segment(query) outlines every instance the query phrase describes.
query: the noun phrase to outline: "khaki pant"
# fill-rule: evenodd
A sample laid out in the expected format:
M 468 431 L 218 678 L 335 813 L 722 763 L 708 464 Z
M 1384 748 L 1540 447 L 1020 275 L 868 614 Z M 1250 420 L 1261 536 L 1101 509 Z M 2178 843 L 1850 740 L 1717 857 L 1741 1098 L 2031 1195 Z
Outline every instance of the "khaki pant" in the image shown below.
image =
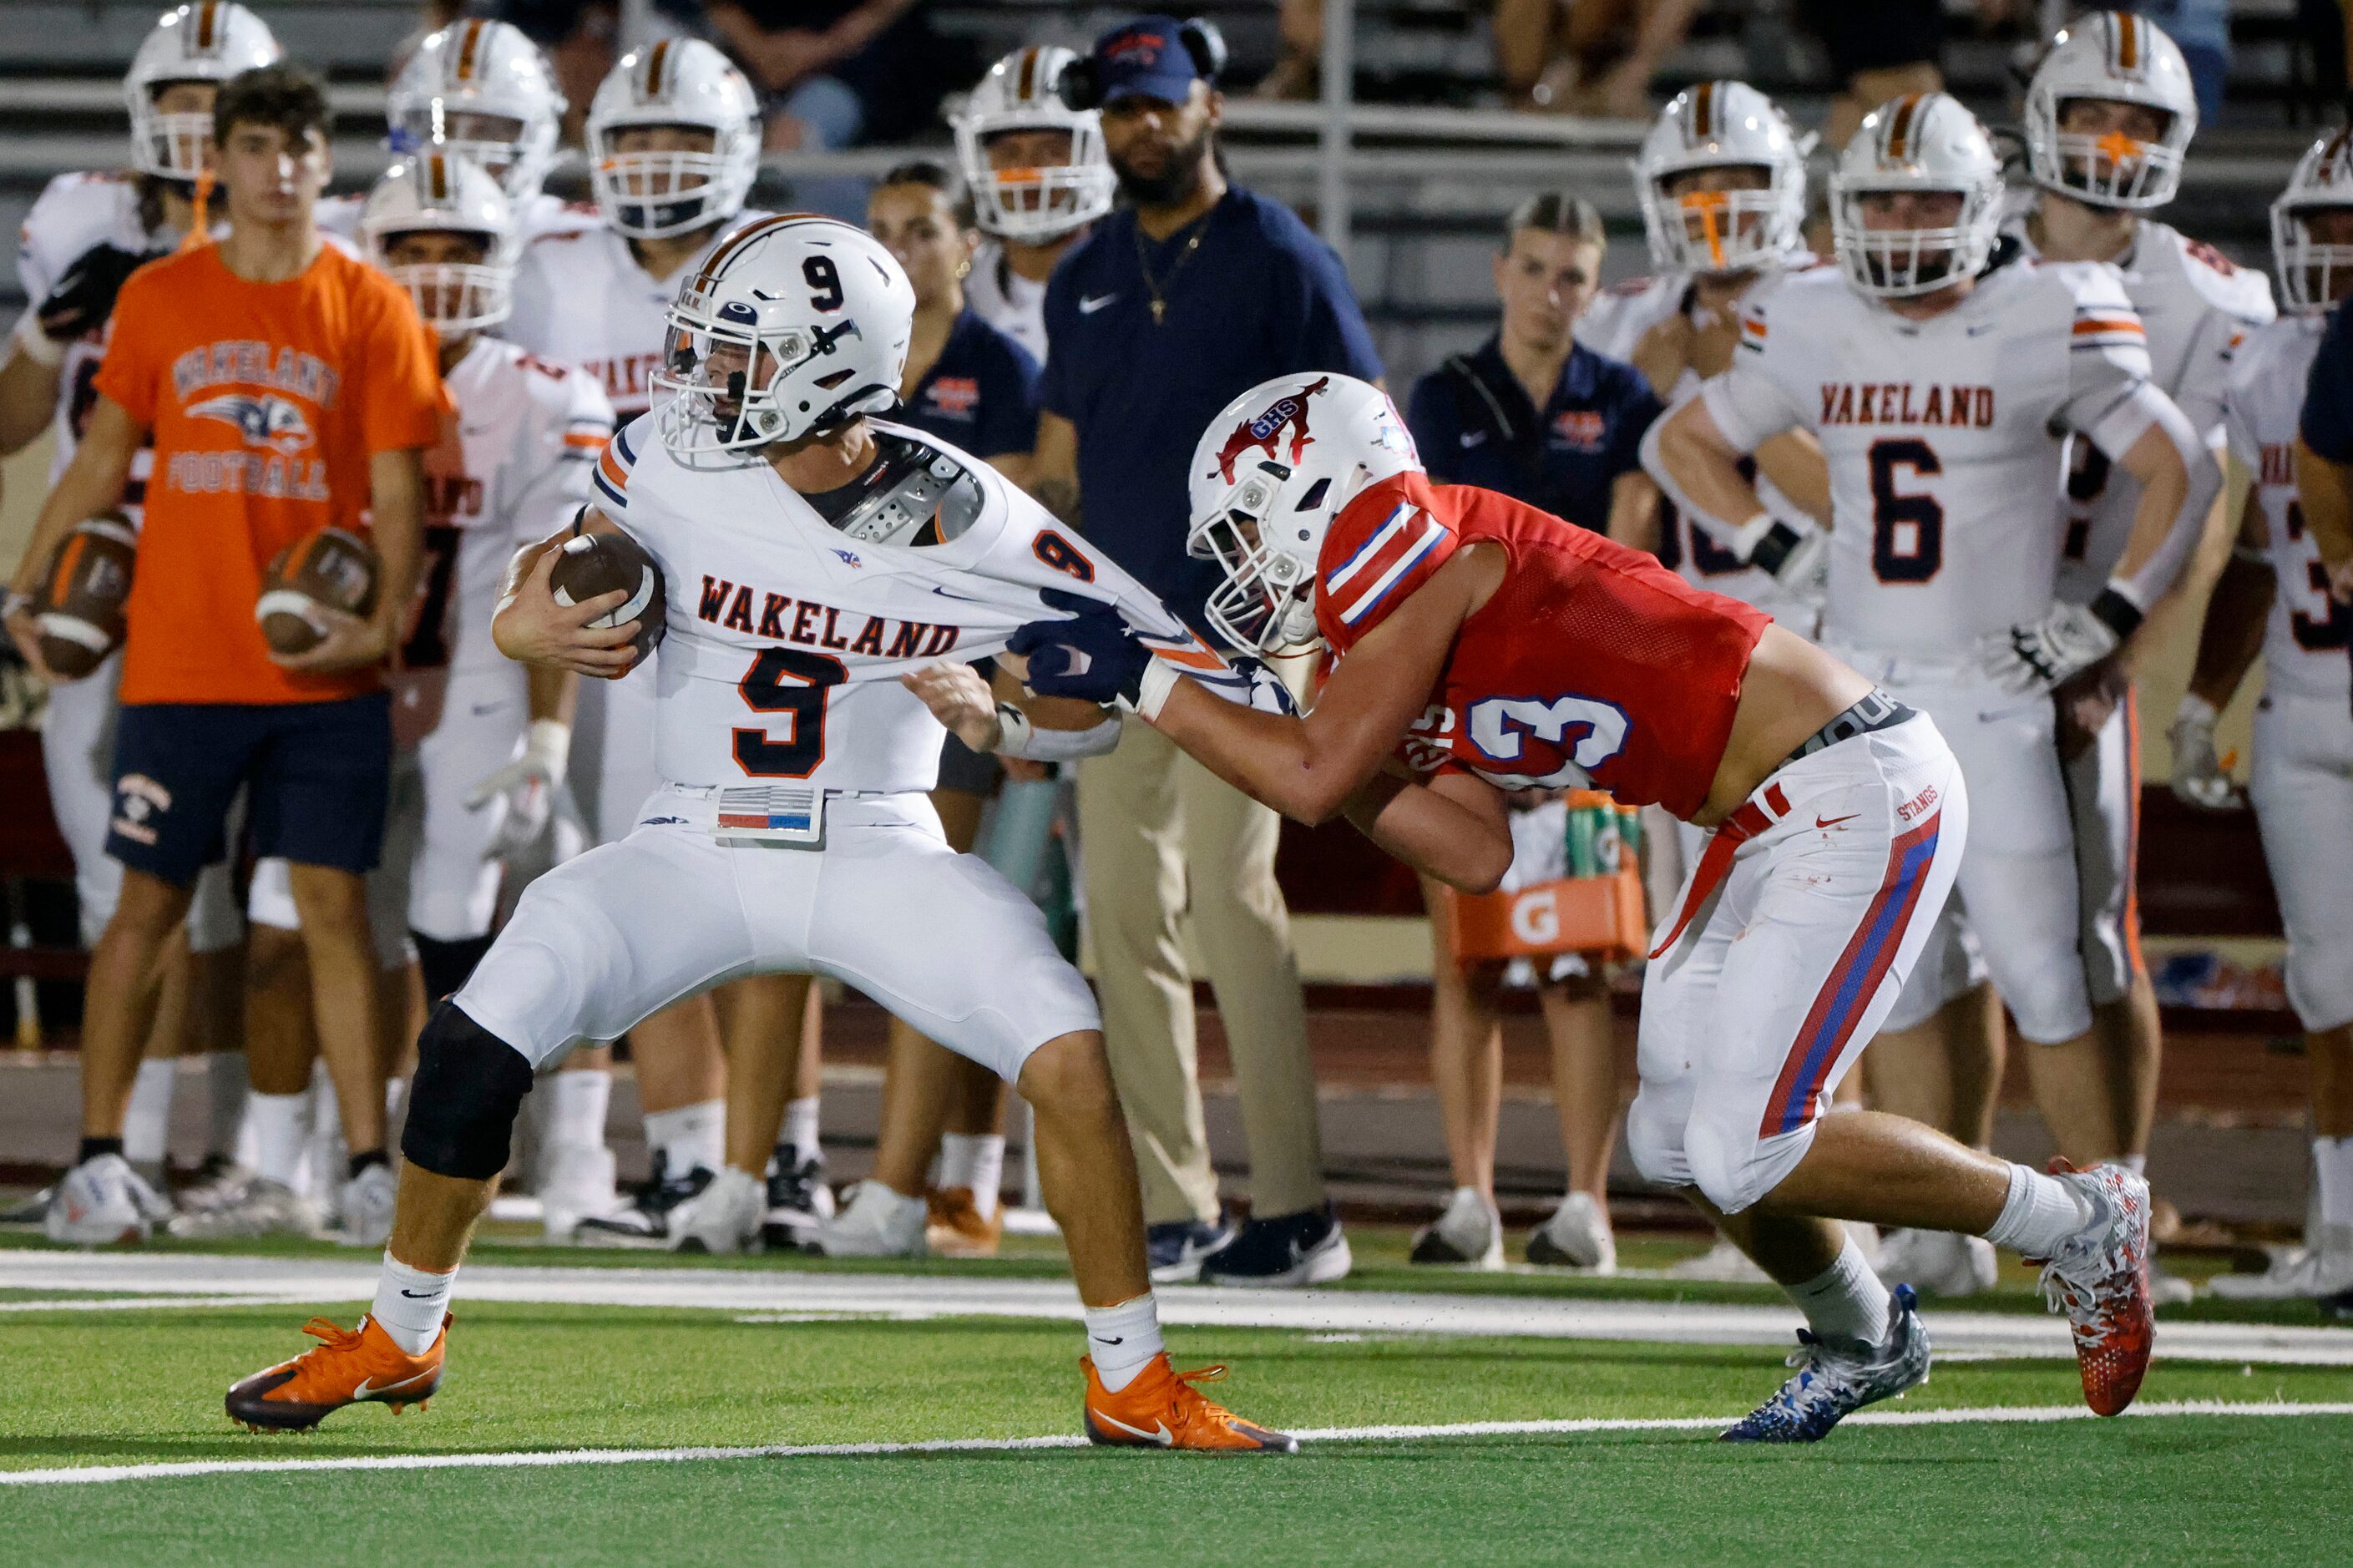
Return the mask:
M 1218 1184 L 1208 1156 L 1198 1076 L 1191 981 L 1178 940 L 1177 917 L 1188 909 L 1230 1047 L 1250 1158 L 1253 1213 L 1264 1218 L 1322 1206 L 1325 1199 L 1315 1098 L 1300 982 L 1274 868 L 1279 817 L 1218 779 L 1147 725 L 1131 718 L 1117 750 L 1079 764 L 1078 800 L 1092 940 L 1110 1062 L 1134 1139 L 1147 1222 L 1210 1221 L 1219 1210 Z

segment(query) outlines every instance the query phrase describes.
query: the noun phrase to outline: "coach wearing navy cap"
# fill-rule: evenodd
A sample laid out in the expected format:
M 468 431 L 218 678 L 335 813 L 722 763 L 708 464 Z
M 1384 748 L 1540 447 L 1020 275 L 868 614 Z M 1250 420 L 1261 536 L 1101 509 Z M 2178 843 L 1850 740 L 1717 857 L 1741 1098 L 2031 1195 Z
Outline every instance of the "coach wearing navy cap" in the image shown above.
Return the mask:
M 1208 24 L 1151 15 L 1107 31 L 1063 79 L 1075 108 L 1100 107 L 1106 153 L 1127 201 L 1059 264 L 1046 292 L 1049 352 L 1032 489 L 1039 499 L 1196 624 L 1219 568 L 1186 554 L 1189 454 L 1207 423 L 1232 398 L 1271 376 L 1322 369 L 1377 380 L 1382 370 L 1340 259 L 1284 205 L 1228 184 L 1215 155 L 1223 46 Z M 1219 782 L 1145 725 L 1130 723 L 1117 751 L 1081 765 L 1078 790 L 1092 942 L 1111 1062 L 1134 1137 L 1156 1279 L 1222 1279 L 1268 1286 L 1320 1283 L 1348 1271 L 1347 1244 L 1327 1205 L 1298 974 L 1273 868 L 1279 818 Z M 1195 1065 L 1191 981 L 1177 937 L 1177 914 L 1189 909 L 1231 1051 L 1250 1155 L 1253 1219 L 1229 1240 L 1208 1151 Z

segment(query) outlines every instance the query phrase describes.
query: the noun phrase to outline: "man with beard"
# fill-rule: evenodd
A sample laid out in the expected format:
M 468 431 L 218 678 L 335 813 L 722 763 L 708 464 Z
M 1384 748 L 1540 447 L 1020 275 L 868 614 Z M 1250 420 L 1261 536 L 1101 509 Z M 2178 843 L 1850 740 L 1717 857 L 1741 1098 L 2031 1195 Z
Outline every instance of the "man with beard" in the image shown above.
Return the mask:
M 1152 15 L 1113 28 L 1063 75 L 1072 108 L 1099 109 L 1106 153 L 1130 205 L 1106 217 L 1053 273 L 1044 307 L 1050 345 L 1032 488 L 1037 497 L 1186 618 L 1198 624 L 1219 568 L 1187 554 L 1189 436 L 1235 395 L 1271 375 L 1330 371 L 1376 380 L 1381 367 L 1339 258 L 1281 204 L 1229 184 L 1215 153 L 1223 45 L 1208 24 Z M 1130 722 L 1120 748 L 1080 766 L 1078 794 L 1090 916 L 1110 1059 L 1137 1150 L 1155 1279 L 1294 1287 L 1337 1279 L 1350 1268 L 1348 1248 L 1325 1194 L 1300 986 L 1273 867 L 1279 818 L 1223 784 L 1145 724 Z M 1195 1018 L 1176 920 L 1188 908 L 1229 1041 L 1251 1161 L 1253 1218 L 1237 1235 L 1222 1219 L 1195 1070 Z

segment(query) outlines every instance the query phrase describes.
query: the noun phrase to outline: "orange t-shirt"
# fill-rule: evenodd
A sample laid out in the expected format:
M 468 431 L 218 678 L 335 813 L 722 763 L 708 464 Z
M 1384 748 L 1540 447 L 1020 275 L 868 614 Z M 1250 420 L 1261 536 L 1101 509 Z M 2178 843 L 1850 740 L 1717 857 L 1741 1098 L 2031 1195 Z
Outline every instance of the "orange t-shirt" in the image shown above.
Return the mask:
M 267 565 L 281 549 L 323 523 L 357 529 L 371 500 L 370 457 L 379 452 L 433 446 L 444 400 L 432 340 L 403 288 L 329 244 L 297 279 L 259 285 L 235 277 L 211 245 L 150 263 L 122 285 L 96 388 L 151 428 L 154 455 L 128 614 L 121 700 L 132 703 L 280 703 L 339 699 L 377 689 L 376 668 L 298 676 L 271 663 L 253 612 Z

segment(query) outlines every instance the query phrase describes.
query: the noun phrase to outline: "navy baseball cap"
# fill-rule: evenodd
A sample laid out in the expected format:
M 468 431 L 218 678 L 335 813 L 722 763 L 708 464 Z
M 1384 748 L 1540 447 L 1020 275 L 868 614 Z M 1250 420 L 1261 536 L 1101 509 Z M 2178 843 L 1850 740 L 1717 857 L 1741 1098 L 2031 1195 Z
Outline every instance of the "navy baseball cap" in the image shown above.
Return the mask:
M 1179 105 L 1188 99 L 1192 84 L 1202 77 L 1179 34 L 1184 24 L 1173 16 L 1152 14 L 1121 25 L 1100 36 L 1091 52 L 1100 85 L 1099 102 L 1107 103 L 1140 94 Z

